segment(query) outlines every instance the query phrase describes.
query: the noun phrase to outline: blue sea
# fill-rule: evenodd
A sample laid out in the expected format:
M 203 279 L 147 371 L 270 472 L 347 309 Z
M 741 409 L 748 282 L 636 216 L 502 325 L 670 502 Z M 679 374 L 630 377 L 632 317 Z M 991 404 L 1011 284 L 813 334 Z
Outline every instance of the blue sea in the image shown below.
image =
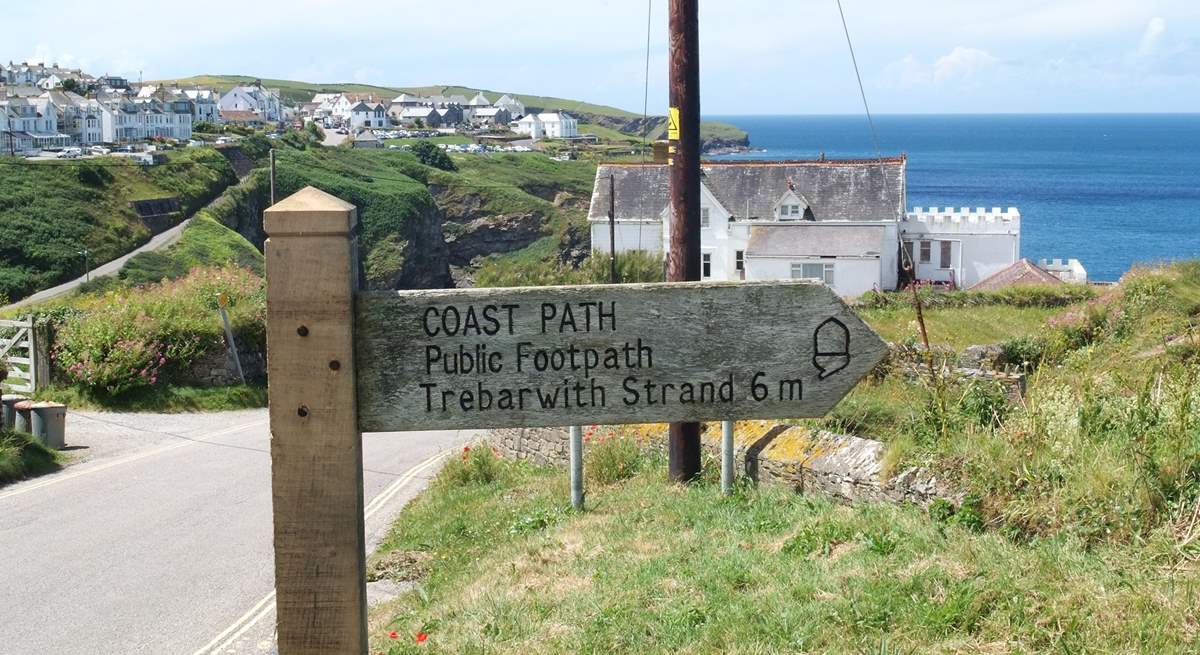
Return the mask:
M 908 207 L 1016 207 L 1022 212 L 1022 256 L 1030 258 L 1078 258 L 1094 280 L 1116 280 L 1135 263 L 1200 257 L 1200 114 L 1172 115 L 1088 115 L 886 115 L 874 117 L 880 146 L 884 154 L 908 153 Z M 809 159 L 822 153 L 831 158 L 872 157 L 876 153 L 865 116 L 704 116 L 736 125 L 749 133 L 753 152 L 718 157 L 722 159 Z

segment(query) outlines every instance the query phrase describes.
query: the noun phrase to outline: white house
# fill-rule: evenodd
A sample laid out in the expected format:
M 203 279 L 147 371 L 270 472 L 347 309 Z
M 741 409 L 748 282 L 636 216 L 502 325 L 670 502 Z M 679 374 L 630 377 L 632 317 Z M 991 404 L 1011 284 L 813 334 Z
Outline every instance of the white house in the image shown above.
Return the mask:
M 57 113 L 47 106 L 47 101 L 42 99 L 10 98 L 0 99 L 0 149 L 5 153 L 28 153 L 35 152 L 43 148 L 68 146 L 71 142 L 71 137 L 61 132 L 57 122 Z
M 544 126 L 537 115 L 526 115 L 513 122 L 510 126 L 513 131 L 519 134 L 529 135 L 531 139 L 536 140 L 541 139 L 544 135 Z
M 284 120 L 284 114 L 279 89 L 266 89 L 261 83 L 257 82 L 247 86 L 236 86 L 222 96 L 219 101 L 219 111 L 223 112 L 227 111 L 236 112 L 248 111 L 255 113 L 262 122 L 278 122 Z
M 63 80 L 64 79 L 55 74 L 50 74 L 39 81 L 36 86 L 44 90 L 48 91 L 58 87 L 62 84 Z
M 947 207 L 943 209 L 917 207 L 905 215 L 899 226 L 906 260 L 915 268 L 917 279 L 948 283 L 961 288 L 972 286 L 1019 260 L 1021 215 L 1016 208 L 959 208 Z
M 545 137 L 550 138 L 573 138 L 578 136 L 578 121 L 564 112 L 539 113 L 539 118 L 542 122 Z
M 184 96 L 164 100 L 157 96 L 148 98 L 134 98 L 123 95 L 100 93 L 97 99 L 101 111 L 100 122 L 103 143 L 129 143 L 159 137 L 186 141 L 192 137 L 193 104 Z
M 382 128 L 391 125 L 387 109 L 382 102 L 369 103 L 365 101 L 360 101 L 351 108 L 350 115 L 350 126 L 355 129 L 362 128 Z
M 906 156 L 868 160 L 770 161 L 711 161 L 702 163 L 701 214 L 701 271 L 704 279 L 722 280 L 821 279 L 843 297 L 853 297 L 874 289 L 892 290 L 911 274 L 904 262 L 904 253 L 914 247 L 917 279 L 944 280 L 954 269 L 958 286 L 969 286 L 974 277 L 1013 263 L 1019 255 L 1019 215 L 1013 211 L 967 223 L 980 232 L 953 231 L 939 222 L 918 220 L 906 212 Z M 589 216 L 593 250 L 610 252 L 609 222 L 610 180 L 615 189 L 615 244 L 617 252 L 639 250 L 664 254 L 670 237 L 669 168 L 666 164 L 605 164 L 598 168 Z M 940 269 L 941 241 L 951 241 L 950 269 Z M 929 260 L 920 265 L 924 249 L 930 252 Z
M 54 113 L 59 131 L 70 136 L 71 142 L 76 145 L 91 145 L 103 142 L 103 135 L 101 127 L 102 109 L 96 100 L 86 98 L 77 94 L 60 90 L 45 92 L 40 98 L 40 105 L 45 113 Z
M 184 89 L 183 93 L 187 99 L 192 101 L 194 109 L 193 117 L 195 122 L 219 123 L 221 119 L 219 104 L 220 95 L 216 90 L 196 87 L 191 89 Z
M 511 124 L 512 129 L 517 133 L 529 135 L 534 140 L 542 138 L 573 138 L 578 136 L 578 121 L 564 112 L 547 112 L 534 115 L 530 114 L 523 117 Z

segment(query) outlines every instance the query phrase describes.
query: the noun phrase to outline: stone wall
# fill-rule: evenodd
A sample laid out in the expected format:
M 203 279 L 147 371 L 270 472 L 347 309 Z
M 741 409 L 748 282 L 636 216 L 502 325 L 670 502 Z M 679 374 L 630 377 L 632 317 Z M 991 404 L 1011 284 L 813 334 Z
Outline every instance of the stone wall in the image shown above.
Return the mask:
M 222 341 L 219 346 L 213 348 L 192 366 L 182 382 L 186 384 L 204 387 L 227 386 L 241 383 L 234 360 Z M 247 382 L 263 382 L 266 377 L 266 361 L 265 354 L 260 348 L 243 346 L 239 341 L 238 352 L 242 368 Z
M 841 502 L 876 502 L 913 503 L 925 506 L 939 497 L 958 505 L 962 499 L 928 470 L 913 467 L 885 479 L 882 473 L 884 444 L 873 440 L 812 430 L 805 427 L 779 424 L 757 434 L 735 436 L 735 468 L 739 476 L 746 476 L 759 483 L 783 484 L 799 492 L 825 496 Z M 535 464 L 566 466 L 569 460 L 567 428 L 525 428 L 494 430 L 490 442 L 506 458 L 529 460 Z M 703 438 L 703 448 L 713 455 L 720 456 L 719 425 L 711 423 Z M 649 449 L 665 449 L 666 438 L 664 434 L 649 441 Z M 584 458 L 586 463 L 588 445 L 584 445 Z

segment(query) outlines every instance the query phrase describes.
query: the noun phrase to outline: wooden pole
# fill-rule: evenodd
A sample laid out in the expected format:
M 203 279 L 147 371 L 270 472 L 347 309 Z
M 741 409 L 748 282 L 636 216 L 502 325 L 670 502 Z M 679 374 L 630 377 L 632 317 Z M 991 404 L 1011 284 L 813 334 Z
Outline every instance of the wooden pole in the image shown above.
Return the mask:
M 700 281 L 700 229 L 700 148 L 699 125 L 700 116 L 698 14 L 698 0 L 669 0 L 670 64 L 669 74 L 670 100 L 668 136 L 673 152 L 670 156 L 670 192 L 672 208 L 668 257 L 667 282 Z M 701 466 L 699 423 L 671 423 L 669 430 L 668 457 L 669 479 L 676 482 L 690 481 L 699 475 Z
M 352 235 L 357 215 L 354 206 L 309 186 L 266 210 L 267 332 L 278 647 L 280 655 L 363 654 L 367 651 L 362 456 L 355 390 L 354 328 L 354 293 L 357 287 L 356 244 Z

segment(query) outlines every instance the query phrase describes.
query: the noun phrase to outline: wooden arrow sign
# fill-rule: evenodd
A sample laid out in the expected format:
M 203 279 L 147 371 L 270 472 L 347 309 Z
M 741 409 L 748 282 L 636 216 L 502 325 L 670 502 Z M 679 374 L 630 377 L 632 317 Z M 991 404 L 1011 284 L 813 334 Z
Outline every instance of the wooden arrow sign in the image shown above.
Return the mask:
M 826 286 L 814 282 L 688 283 L 359 293 L 357 298 L 356 335 L 359 426 L 364 431 L 521 427 L 731 419 L 817 417 L 826 413 L 885 356 L 887 345 Z

